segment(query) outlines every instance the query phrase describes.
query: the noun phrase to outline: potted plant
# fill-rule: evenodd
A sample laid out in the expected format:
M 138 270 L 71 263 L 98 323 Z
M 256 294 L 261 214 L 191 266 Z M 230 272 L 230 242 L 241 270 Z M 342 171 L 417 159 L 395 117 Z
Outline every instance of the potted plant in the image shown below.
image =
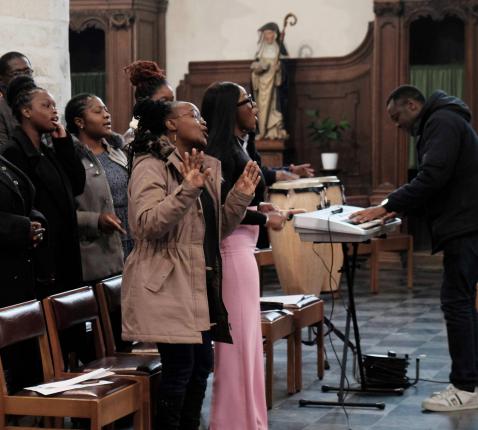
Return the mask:
M 344 119 L 338 122 L 328 116 L 320 120 L 319 111 L 317 110 L 309 110 L 305 112 L 314 120 L 308 124 L 308 128 L 310 131 L 308 137 L 318 144 L 321 149 L 321 158 L 324 171 L 325 170 L 333 170 L 337 168 L 338 154 L 336 150 L 334 151 L 337 142 L 339 142 L 342 138 L 343 133 L 350 127 L 350 123 Z

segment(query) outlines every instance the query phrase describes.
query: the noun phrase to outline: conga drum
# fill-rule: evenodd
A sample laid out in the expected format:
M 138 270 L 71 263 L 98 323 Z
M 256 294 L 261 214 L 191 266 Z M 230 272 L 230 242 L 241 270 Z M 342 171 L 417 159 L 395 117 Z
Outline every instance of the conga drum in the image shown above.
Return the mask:
M 343 256 L 340 244 L 317 244 L 301 241 L 299 235 L 294 231 L 293 221 L 287 221 L 285 227 L 280 231 L 268 230 L 276 269 L 281 286 L 287 294 L 312 294 L 319 295 L 321 291 L 337 291 L 340 280 L 340 275 L 339 271 L 342 266 Z M 343 203 L 343 191 L 341 182 L 335 177 L 318 177 L 312 178 L 277 182 L 270 187 L 269 192 L 270 202 L 284 210 L 295 209 L 304 209 L 308 211 L 314 211 L 331 205 Z

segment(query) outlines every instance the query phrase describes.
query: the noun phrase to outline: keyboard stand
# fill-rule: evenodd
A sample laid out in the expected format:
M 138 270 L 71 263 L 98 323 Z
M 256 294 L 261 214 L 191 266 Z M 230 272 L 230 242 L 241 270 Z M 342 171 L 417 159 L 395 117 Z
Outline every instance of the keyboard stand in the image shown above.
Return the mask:
M 368 388 L 364 370 L 359 331 L 357 320 L 354 296 L 354 282 L 358 244 L 368 240 L 372 237 L 357 236 L 351 240 L 347 236 L 347 242 L 341 240 L 332 232 L 332 241 L 341 243 L 344 256 L 343 272 L 346 277 L 348 296 L 347 313 L 346 317 L 345 334 L 338 335 L 339 330 L 332 326 L 332 330 L 344 343 L 341 364 L 341 371 L 339 387 L 333 387 L 326 385 L 322 386 L 322 392 L 337 391 L 338 400 L 334 402 L 330 401 L 314 400 L 299 400 L 299 406 L 303 407 L 309 405 L 328 406 L 355 407 L 385 409 L 385 403 L 381 402 L 349 402 L 345 401 L 346 393 L 353 392 L 361 393 L 388 394 L 395 394 L 400 395 L 404 393 L 404 388 L 394 389 L 377 389 L 369 387 Z M 345 388 L 347 360 L 348 347 L 357 354 L 358 366 L 360 378 L 360 386 L 356 388 Z M 355 341 L 355 348 L 350 341 L 350 336 L 351 324 L 353 329 Z M 348 244 L 352 242 L 352 258 L 348 253 Z M 327 242 L 331 242 L 328 240 L 324 240 L 319 243 Z

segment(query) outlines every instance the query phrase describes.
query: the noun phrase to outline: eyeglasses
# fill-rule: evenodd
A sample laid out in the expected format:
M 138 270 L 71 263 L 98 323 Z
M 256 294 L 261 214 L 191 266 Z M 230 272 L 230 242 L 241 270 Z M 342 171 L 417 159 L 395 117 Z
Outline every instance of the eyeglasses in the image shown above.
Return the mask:
M 8 74 L 13 78 L 14 77 L 27 75 L 25 76 L 32 76 L 34 71 L 29 67 L 27 67 L 27 68 L 11 70 Z
M 202 117 L 200 112 L 196 110 L 191 110 L 193 111 L 188 112 L 172 117 L 169 118 L 171 119 L 175 119 L 187 116 L 194 119 L 197 123 L 205 122 L 203 118 Z
M 239 107 L 245 105 L 249 103 L 252 108 L 254 107 L 255 103 L 255 102 L 253 99 L 251 94 L 248 94 L 245 99 L 237 103 L 236 106 Z

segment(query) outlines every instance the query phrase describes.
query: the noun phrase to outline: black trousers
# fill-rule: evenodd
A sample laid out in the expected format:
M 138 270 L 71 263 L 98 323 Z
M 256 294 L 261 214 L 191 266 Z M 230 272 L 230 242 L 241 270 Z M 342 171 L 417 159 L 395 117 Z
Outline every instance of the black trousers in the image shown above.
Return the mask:
M 475 307 L 476 291 L 476 284 L 478 280 L 478 232 L 448 241 L 444 247 L 444 272 L 441 293 L 441 306 L 446 322 L 449 351 L 452 363 L 450 376 L 450 380 L 453 385 L 462 390 L 473 391 L 478 384 L 478 315 Z
M 206 389 L 208 376 L 212 370 L 213 364 L 213 353 L 211 341 L 210 332 L 202 332 L 203 344 L 174 344 L 158 343 L 157 346 L 161 356 L 162 365 L 161 386 L 161 395 L 167 398 L 170 396 L 175 397 L 185 394 L 190 383 L 202 388 Z

